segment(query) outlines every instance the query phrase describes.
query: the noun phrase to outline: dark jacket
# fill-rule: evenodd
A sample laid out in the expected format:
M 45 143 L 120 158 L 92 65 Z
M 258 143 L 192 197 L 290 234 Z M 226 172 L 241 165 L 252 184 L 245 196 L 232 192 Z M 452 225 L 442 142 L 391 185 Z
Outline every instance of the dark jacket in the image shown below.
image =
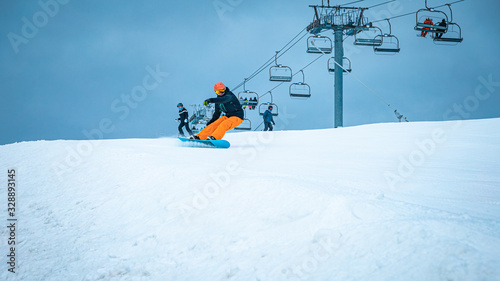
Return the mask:
M 264 122 L 270 123 L 274 123 L 272 112 L 269 109 L 265 111 L 263 115 Z
M 176 120 L 180 120 L 182 124 L 183 123 L 188 123 L 184 121 L 188 119 L 188 113 L 187 109 L 183 107 L 179 112 L 179 118 Z
M 447 26 L 447 23 L 445 21 L 441 21 L 438 25 L 438 26 L 445 27 Z
M 226 87 L 226 91 L 224 95 L 213 98 L 208 99 L 209 102 L 215 104 L 215 111 L 212 118 L 207 125 L 211 124 L 221 116 L 223 111 L 227 117 L 239 117 L 240 119 L 244 119 L 244 112 L 240 103 L 237 97 Z

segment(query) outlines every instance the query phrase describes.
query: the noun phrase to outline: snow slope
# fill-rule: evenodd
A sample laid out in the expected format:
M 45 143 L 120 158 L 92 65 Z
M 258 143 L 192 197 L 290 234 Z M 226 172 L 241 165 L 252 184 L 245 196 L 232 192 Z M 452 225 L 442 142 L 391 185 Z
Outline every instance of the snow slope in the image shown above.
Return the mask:
M 0 280 L 392 280 L 500 280 L 500 119 L 470 121 L 380 124 L 327 130 L 235 133 L 226 135 L 232 146 L 226 150 L 184 147 L 175 138 L 83 141 L 48 141 L 26 142 L 0 146 L 1 195 L 6 197 L 6 171 L 14 167 L 17 172 L 17 274 L 9 273 L 3 261 Z M 6 259 L 8 230 L 4 226 L 0 231 L 2 255 Z M 4 208 L 0 215 L 5 223 L 8 215 Z

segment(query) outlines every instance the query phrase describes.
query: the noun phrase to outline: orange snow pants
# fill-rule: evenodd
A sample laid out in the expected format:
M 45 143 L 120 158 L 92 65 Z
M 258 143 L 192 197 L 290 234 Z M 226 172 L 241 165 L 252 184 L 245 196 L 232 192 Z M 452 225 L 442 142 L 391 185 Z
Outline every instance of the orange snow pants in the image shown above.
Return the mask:
M 235 116 L 231 117 L 223 116 L 218 119 L 206 127 L 200 132 L 196 135 L 202 140 L 206 140 L 207 136 L 213 136 L 215 139 L 220 140 L 223 138 L 226 132 L 240 125 L 244 121 L 240 118 Z

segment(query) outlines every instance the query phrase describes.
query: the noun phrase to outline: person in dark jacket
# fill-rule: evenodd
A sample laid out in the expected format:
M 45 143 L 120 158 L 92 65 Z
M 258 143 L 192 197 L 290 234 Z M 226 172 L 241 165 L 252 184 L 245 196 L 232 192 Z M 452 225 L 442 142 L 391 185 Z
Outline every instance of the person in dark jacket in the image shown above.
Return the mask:
M 446 20 L 445 19 L 441 19 L 443 20 L 437 25 L 444 28 L 445 30 L 447 26 Z M 441 33 L 436 33 L 435 37 L 437 38 L 441 38 L 443 36 L 444 32 L 439 32 Z
M 207 106 L 208 104 L 213 103 L 215 104 L 215 112 L 205 128 L 195 136 L 192 138 L 203 140 L 219 140 L 223 138 L 226 132 L 238 126 L 242 123 L 244 116 L 244 112 L 238 98 L 221 82 L 219 82 L 214 85 L 214 90 L 217 94 L 217 98 L 211 98 L 204 101 L 203 105 Z M 226 115 L 221 116 L 222 112 Z
M 178 127 L 179 134 L 182 138 L 183 137 L 185 136 L 183 131 L 181 127 L 185 127 L 186 131 L 188 132 L 190 136 L 193 136 L 193 134 L 189 127 L 188 114 L 189 116 L 187 109 L 185 108 L 184 107 L 182 103 L 179 103 L 177 106 L 179 110 L 179 118 L 178 118 L 175 120 L 180 121 L 180 123 Z
M 275 122 L 274 122 L 272 113 L 273 107 L 270 105 L 263 115 L 264 123 L 264 127 L 265 125 L 264 131 L 273 131 L 273 125 L 275 125 Z

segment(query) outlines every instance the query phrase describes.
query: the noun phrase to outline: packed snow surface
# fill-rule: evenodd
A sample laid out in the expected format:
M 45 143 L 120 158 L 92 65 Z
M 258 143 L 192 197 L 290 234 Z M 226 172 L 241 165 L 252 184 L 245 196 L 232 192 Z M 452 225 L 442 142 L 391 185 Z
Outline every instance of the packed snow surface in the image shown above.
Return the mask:
M 7 224 L 7 170 L 16 169 L 16 273 L 9 272 L 7 263 L 9 228 L 1 227 L 3 265 L 0 280 L 329 280 L 500 280 L 500 119 L 465 121 L 380 124 L 325 130 L 230 133 L 225 136 L 231 143 L 230 149 L 217 149 L 185 147 L 176 138 L 73 141 L 68 140 L 25 142 L 0 146 L 1 190 L 5 205 L 0 215 Z

